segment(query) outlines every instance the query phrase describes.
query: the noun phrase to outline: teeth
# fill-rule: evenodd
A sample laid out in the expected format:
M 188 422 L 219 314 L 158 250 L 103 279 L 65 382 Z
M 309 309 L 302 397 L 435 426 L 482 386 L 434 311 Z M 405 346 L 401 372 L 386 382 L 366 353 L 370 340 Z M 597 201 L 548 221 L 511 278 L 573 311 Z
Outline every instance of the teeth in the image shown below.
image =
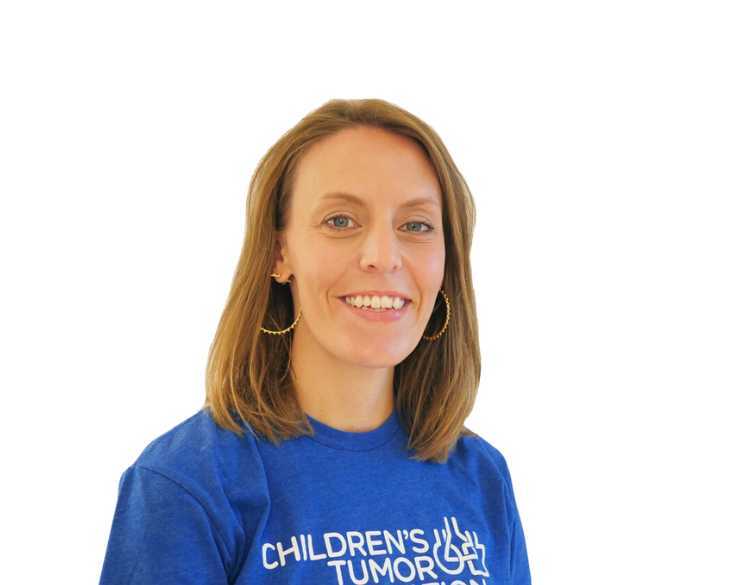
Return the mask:
M 398 309 L 402 308 L 406 301 L 400 297 L 380 296 L 376 295 L 370 296 L 365 296 L 360 295 L 352 297 L 346 297 L 345 299 L 348 304 L 359 308 L 363 307 L 367 309 L 377 310 L 394 309 L 398 310 Z

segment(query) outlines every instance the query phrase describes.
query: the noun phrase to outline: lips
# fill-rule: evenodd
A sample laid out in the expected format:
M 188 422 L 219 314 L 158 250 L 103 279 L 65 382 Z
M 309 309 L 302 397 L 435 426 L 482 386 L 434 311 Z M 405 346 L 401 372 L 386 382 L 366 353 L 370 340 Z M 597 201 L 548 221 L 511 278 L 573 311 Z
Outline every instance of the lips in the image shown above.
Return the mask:
M 346 309 L 350 313 L 354 316 L 368 321 L 388 323 L 398 321 L 406 314 L 412 301 L 406 300 L 400 309 L 389 309 L 377 310 L 362 308 L 358 308 L 351 305 L 347 302 L 345 298 L 340 298 L 342 304 Z
M 411 299 L 410 295 L 394 290 L 366 290 L 362 291 L 351 292 L 338 297 L 340 298 L 360 296 L 366 296 L 371 297 L 375 296 L 382 297 L 382 296 L 397 297 L 401 298 L 405 301 L 410 301 Z

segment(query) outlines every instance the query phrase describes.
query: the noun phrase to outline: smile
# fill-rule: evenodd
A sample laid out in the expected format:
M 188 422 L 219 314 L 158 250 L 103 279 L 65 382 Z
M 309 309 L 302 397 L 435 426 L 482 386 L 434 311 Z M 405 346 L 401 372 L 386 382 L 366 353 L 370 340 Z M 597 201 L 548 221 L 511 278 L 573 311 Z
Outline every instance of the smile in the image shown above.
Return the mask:
M 400 308 L 379 308 L 375 309 L 370 305 L 358 307 L 347 302 L 346 297 L 341 297 L 340 300 L 342 305 L 355 317 L 370 321 L 379 322 L 391 322 L 398 321 L 407 312 L 408 308 L 411 304 L 410 300 L 400 300 L 404 302 L 395 303 Z

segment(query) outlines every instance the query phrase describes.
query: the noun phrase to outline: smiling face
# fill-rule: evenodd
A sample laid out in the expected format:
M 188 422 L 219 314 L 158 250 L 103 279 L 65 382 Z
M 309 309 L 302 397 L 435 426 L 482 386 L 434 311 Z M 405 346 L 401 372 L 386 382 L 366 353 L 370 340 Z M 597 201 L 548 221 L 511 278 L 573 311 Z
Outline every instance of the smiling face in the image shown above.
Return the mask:
M 372 368 L 394 366 L 407 357 L 421 340 L 443 282 L 445 259 L 441 189 L 433 167 L 421 148 L 410 139 L 378 128 L 359 126 L 342 130 L 315 143 L 305 153 L 297 167 L 285 230 L 278 234 L 279 255 L 274 269 L 285 277 L 292 274 L 291 291 L 296 309 L 302 311 L 302 317 L 294 331 L 294 345 L 313 343 L 339 360 Z M 393 291 L 410 300 L 400 310 L 366 314 L 370 309 L 350 307 L 343 299 L 344 294 Z

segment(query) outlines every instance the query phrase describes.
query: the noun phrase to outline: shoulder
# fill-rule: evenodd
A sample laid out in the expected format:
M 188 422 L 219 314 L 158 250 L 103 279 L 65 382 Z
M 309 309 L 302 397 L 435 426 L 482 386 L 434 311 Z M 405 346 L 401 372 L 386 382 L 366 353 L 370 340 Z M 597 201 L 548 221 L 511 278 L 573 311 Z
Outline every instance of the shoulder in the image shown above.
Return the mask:
M 518 520 L 518 509 L 514 487 L 506 457 L 500 449 L 479 435 L 469 437 L 461 437 L 460 443 L 474 459 L 475 463 L 474 468 L 479 478 L 479 482 L 491 497 L 500 494 L 500 498 L 505 502 L 507 519 L 509 526 Z
M 249 425 L 243 425 L 243 436 L 218 426 L 209 412 L 204 408 L 152 440 L 129 467 L 121 475 L 118 491 L 123 507 L 130 505 L 156 509 L 164 505 L 167 509 L 174 508 L 181 522 L 187 521 L 187 513 L 192 523 L 196 523 L 195 512 L 203 510 L 227 553 L 225 557 L 232 563 L 254 535 L 261 518 L 270 507 L 270 496 L 267 480 L 256 437 Z
M 126 555 L 137 556 L 138 546 L 146 553 L 155 549 L 162 559 L 170 553 L 172 570 L 184 563 L 204 562 L 204 557 L 183 558 L 180 553 L 196 543 L 198 556 L 211 553 L 208 563 L 223 563 L 229 575 L 234 571 L 261 518 L 269 508 L 269 496 L 257 445 L 252 431 L 247 428 L 242 436 L 218 426 L 208 412 L 202 409 L 150 441 L 135 460 L 121 475 L 118 487 L 118 502 L 113 522 L 113 546 L 109 554 L 111 559 L 126 559 Z
M 480 435 L 475 433 L 473 436 L 464 436 L 459 439 L 457 447 L 459 452 L 463 452 L 466 457 L 474 460 L 480 471 L 495 477 L 511 487 L 510 473 L 506 459 L 503 453 L 500 449 Z
M 188 457 L 220 448 L 231 442 L 230 435 L 238 439 L 235 434 L 216 425 L 208 411 L 203 408 L 192 415 L 154 438 L 146 446 L 137 459 L 135 463 L 146 464 L 168 464 L 173 463 L 183 456 Z
M 215 494 L 229 496 L 233 489 L 241 492 L 245 490 L 256 491 L 265 489 L 265 474 L 255 435 L 249 427 L 245 425 L 241 436 L 216 424 L 208 410 L 203 408 L 150 441 L 133 463 L 130 468 L 149 470 L 165 477 L 185 490 L 199 500 L 208 500 Z

